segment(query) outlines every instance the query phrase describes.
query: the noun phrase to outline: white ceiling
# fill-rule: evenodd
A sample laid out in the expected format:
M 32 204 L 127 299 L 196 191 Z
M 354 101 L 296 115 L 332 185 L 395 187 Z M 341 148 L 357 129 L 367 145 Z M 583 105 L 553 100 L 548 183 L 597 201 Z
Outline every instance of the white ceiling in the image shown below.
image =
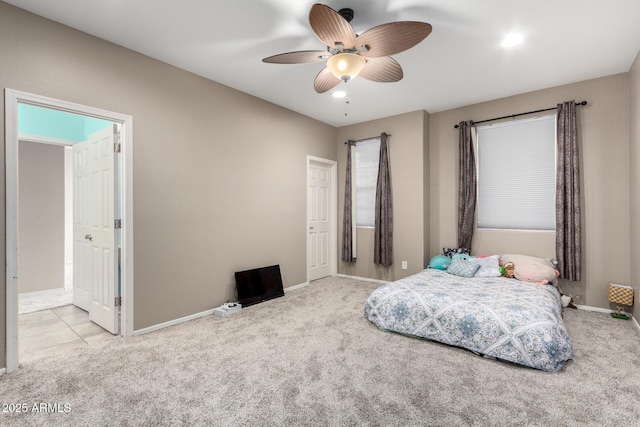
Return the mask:
M 336 10 L 347 6 L 356 12 L 352 24 L 357 33 L 386 22 L 408 20 L 428 22 L 433 26 L 433 33 L 414 48 L 393 56 L 404 68 L 404 79 L 396 83 L 376 83 L 357 78 L 334 89 L 346 90 L 349 103 L 332 97 L 330 92 L 318 95 L 313 88 L 313 80 L 324 64 L 283 65 L 262 63 L 261 58 L 288 51 L 325 49 L 311 30 L 307 19 L 313 0 L 134 0 L 3 0 L 9 3 L 80 30 L 335 126 L 341 126 L 421 109 L 434 112 L 564 84 L 628 71 L 640 48 L 640 0 L 328 0 L 324 3 Z M 512 31 L 524 33 L 524 42 L 516 48 L 506 49 L 499 44 L 503 36 Z

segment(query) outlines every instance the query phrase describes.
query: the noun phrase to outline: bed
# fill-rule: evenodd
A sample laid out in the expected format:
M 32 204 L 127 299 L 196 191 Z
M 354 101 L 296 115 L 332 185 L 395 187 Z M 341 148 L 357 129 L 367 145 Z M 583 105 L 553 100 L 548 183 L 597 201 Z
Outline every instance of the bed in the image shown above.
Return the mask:
M 552 285 L 542 285 L 501 277 L 480 278 L 456 276 L 441 270 L 426 269 L 419 273 L 382 286 L 373 292 L 367 300 L 364 311 L 365 317 L 380 329 L 461 347 L 481 355 L 511 362 L 550 372 L 558 372 L 573 356 L 571 341 L 562 319 L 562 306 L 558 289 Z

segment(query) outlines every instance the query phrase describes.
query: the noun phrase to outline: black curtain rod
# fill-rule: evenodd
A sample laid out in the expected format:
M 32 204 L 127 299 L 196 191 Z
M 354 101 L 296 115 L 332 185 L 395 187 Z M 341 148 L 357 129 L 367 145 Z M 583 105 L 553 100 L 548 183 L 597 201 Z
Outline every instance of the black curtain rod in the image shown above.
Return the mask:
M 371 137 L 358 140 L 352 140 L 344 142 L 345 145 L 352 141 L 353 144 L 357 144 L 356 143 L 372 139 L 379 137 L 377 136 L 373 136 L 375 137 Z M 384 132 L 382 133 L 386 134 L 388 137 L 392 135 Z
M 509 118 L 512 118 L 524 115 L 532 114 L 546 111 L 557 110 L 557 107 L 553 107 L 549 108 L 532 111 L 505 116 L 474 122 L 476 121 L 471 121 L 472 125 L 493 121 Z M 575 102 L 576 106 L 582 106 L 587 105 L 587 101 L 583 101 L 579 102 Z M 455 124 L 454 128 L 459 128 L 459 124 Z

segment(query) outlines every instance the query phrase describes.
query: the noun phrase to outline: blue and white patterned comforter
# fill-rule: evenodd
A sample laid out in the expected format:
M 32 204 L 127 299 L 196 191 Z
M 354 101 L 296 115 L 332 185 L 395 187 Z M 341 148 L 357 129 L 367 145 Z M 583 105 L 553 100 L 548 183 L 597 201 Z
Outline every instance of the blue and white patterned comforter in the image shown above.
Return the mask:
M 385 285 L 375 290 L 367 300 L 364 311 L 365 317 L 381 329 L 462 347 L 477 353 L 551 372 L 559 371 L 573 356 L 571 341 L 561 317 L 562 311 L 560 295 L 554 286 L 529 283 L 500 277 L 492 278 L 467 278 L 451 275 L 445 271 L 426 269 L 419 273 Z

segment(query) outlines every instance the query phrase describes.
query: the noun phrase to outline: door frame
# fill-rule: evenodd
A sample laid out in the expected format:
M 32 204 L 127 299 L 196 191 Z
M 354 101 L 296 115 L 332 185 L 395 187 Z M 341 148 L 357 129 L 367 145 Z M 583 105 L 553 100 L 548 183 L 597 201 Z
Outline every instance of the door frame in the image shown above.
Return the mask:
M 337 236 L 338 231 L 337 222 L 337 209 L 338 205 L 337 200 L 338 196 L 337 185 L 337 161 L 331 160 L 309 155 L 307 155 L 306 168 L 307 177 L 306 181 L 306 221 L 305 225 L 306 241 L 306 278 L 308 284 L 310 275 L 309 268 L 309 231 L 308 227 L 309 219 L 309 176 L 310 166 L 312 162 L 319 163 L 329 167 L 330 171 L 331 182 L 329 199 L 330 203 L 329 209 L 330 215 L 330 243 L 329 241 L 330 255 L 329 253 L 331 276 L 337 275 L 337 259 L 338 255 L 337 244 L 338 241 Z
M 19 364 L 18 347 L 18 280 L 17 273 L 18 195 L 18 104 L 23 103 L 106 120 L 121 124 L 122 128 L 121 139 L 121 193 L 120 197 L 121 209 L 121 320 L 120 333 L 124 336 L 133 336 L 133 330 L 133 174 L 133 120 L 132 116 L 38 95 L 6 88 L 5 93 L 5 167 L 6 189 L 6 339 L 6 373 L 17 370 Z

